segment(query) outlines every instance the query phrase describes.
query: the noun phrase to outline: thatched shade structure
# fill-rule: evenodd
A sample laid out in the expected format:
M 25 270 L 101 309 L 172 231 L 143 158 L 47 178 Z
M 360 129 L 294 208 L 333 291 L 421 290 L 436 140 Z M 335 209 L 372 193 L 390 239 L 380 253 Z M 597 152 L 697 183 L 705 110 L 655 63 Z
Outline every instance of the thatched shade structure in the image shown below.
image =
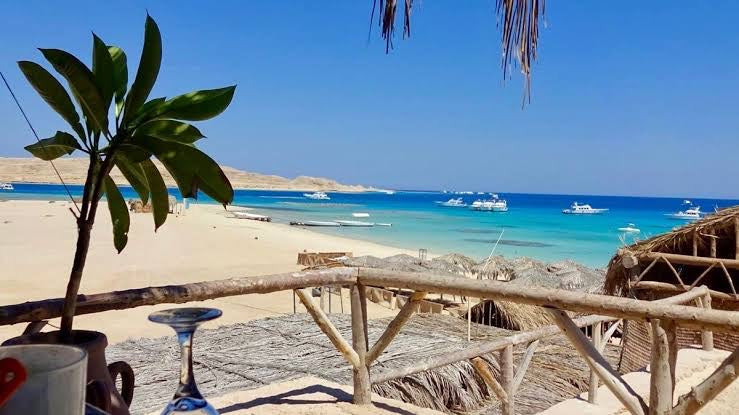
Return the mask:
M 702 219 L 669 232 L 634 244 L 619 250 L 609 263 L 604 288 L 606 294 L 653 300 L 672 295 L 693 285 L 705 285 L 715 293 L 712 297 L 712 309 L 739 310 L 739 299 L 735 291 L 739 284 L 739 206 L 721 210 Z M 651 338 L 648 326 L 644 322 L 628 321 L 625 325 L 620 370 L 626 372 L 644 367 L 649 361 Z M 733 351 L 739 344 L 739 334 L 715 334 L 714 347 Z M 678 333 L 678 347 L 701 343 L 700 333 L 692 330 L 680 329 Z

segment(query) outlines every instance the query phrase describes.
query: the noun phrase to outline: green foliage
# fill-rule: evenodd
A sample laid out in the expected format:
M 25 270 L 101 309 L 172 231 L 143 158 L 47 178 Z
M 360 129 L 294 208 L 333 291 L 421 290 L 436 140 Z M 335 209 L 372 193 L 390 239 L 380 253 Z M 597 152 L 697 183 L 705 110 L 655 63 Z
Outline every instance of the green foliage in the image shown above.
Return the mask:
M 195 91 L 167 100 L 163 97 L 147 100 L 158 77 L 162 55 L 161 35 L 155 21 L 147 14 L 141 59 L 132 86 L 128 88 L 127 56 L 121 48 L 109 45 L 93 34 L 92 69 L 73 55 L 58 49 L 39 49 L 59 75 L 67 81 L 69 93 L 53 75 L 37 63 L 25 61 L 18 62 L 20 69 L 36 91 L 71 127 L 78 137 L 59 131 L 52 137 L 25 147 L 33 155 L 44 160 L 52 160 L 79 150 L 90 154 L 91 172 L 85 185 L 85 193 L 91 195 L 86 203 L 96 204 L 104 192 L 113 224 L 114 244 L 119 253 L 126 246 L 130 221 L 127 206 L 118 188 L 108 174 L 116 166 L 144 203 L 151 202 L 156 230 L 165 223 L 169 209 L 169 194 L 161 174 L 152 159 L 157 158 L 174 178 L 184 197 L 197 197 L 199 190 L 225 205 L 233 201 L 233 188 L 223 172 L 213 159 L 195 147 L 196 142 L 205 137 L 198 128 L 184 121 L 199 121 L 213 118 L 225 110 L 233 98 L 235 86 L 217 89 Z M 115 122 L 109 124 L 108 115 L 114 101 Z M 94 215 L 95 209 L 82 209 L 90 215 Z M 83 130 L 80 112 L 88 131 Z M 79 106 L 79 111 L 70 97 L 70 93 Z M 95 217 L 79 218 L 88 222 Z
M 34 156 L 46 161 L 53 160 L 62 156 L 71 154 L 75 149 L 80 150 L 81 149 L 76 139 L 72 135 L 58 130 L 57 133 L 52 137 L 40 140 L 39 142 L 26 146 L 25 149 L 34 155 Z
M 114 245 L 119 254 L 125 247 L 128 240 L 128 234 L 130 223 L 130 219 L 127 205 L 114 181 L 106 174 L 104 181 L 104 189 L 110 213 L 113 226 Z

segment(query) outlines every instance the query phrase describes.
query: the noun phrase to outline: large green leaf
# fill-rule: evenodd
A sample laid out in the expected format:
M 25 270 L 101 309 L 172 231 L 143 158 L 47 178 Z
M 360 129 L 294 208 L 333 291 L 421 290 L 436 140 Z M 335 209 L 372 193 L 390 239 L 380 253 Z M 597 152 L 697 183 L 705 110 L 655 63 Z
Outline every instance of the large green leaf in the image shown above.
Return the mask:
M 85 140 L 85 134 L 80 122 L 80 118 L 67 92 L 55 77 L 51 75 L 48 71 L 36 63 L 28 61 L 18 61 L 19 67 L 28 81 L 39 94 L 62 118 L 68 122 L 73 129 L 79 136 L 80 139 Z
M 125 247 L 127 243 L 130 223 L 130 219 L 128 209 L 124 199 L 115 183 L 108 174 L 104 180 L 104 188 L 111 217 L 113 227 L 114 243 L 116 250 L 120 253 Z
M 24 148 L 36 157 L 46 161 L 53 160 L 66 154 L 70 154 L 76 149 L 81 149 L 80 145 L 72 135 L 58 130 L 57 133 L 52 137 L 40 140 L 39 142 L 27 146 Z
M 137 73 L 125 103 L 124 122 L 130 121 L 139 109 L 146 101 L 156 81 L 160 67 L 162 54 L 161 35 L 158 27 L 156 23 L 151 17 L 147 15 L 145 27 L 144 45 Z
M 189 124 L 183 122 L 171 120 L 152 120 L 143 124 L 136 129 L 134 136 L 141 135 L 154 137 L 189 144 L 193 143 L 204 136 L 197 128 Z
M 155 231 L 165 223 L 169 210 L 169 196 L 168 191 L 160 173 L 152 161 L 147 159 L 140 164 L 146 176 L 149 186 L 151 194 L 152 213 L 153 213 L 155 225 Z
M 229 105 L 233 97 L 236 86 L 231 86 L 223 88 L 210 90 L 196 91 L 178 96 L 171 99 L 161 106 L 156 114 L 158 118 L 169 118 L 181 120 L 198 121 L 210 119 L 222 113 Z
M 107 113 L 115 91 L 114 76 L 114 68 L 112 58 L 105 43 L 93 33 L 93 56 L 92 71 L 101 96 L 107 119 Z
M 166 101 L 166 97 L 159 97 L 148 101 L 143 105 L 141 107 L 129 123 L 129 125 L 135 127 L 153 118 L 155 114 L 159 112 L 161 107 Z
M 90 70 L 78 59 L 67 52 L 56 49 L 40 49 L 42 53 L 55 69 L 58 72 L 68 81 L 70 88 L 81 107 L 87 119 L 94 131 L 102 131 L 107 132 L 107 112 L 99 89 L 95 82 L 94 76 Z
M 127 159 L 132 162 L 137 163 L 147 160 L 152 156 L 151 152 L 136 145 L 128 143 L 125 143 L 118 146 L 117 154 L 124 154 Z
M 108 46 L 108 50 L 113 63 L 113 79 L 115 99 L 115 116 L 118 117 L 122 111 L 125 100 L 125 96 L 127 89 L 128 79 L 127 60 L 127 56 L 121 48 L 113 46 Z
M 233 199 L 233 190 L 229 181 L 217 163 L 210 157 L 193 146 L 172 141 L 158 139 L 153 137 L 142 136 L 136 138 L 137 145 L 149 150 L 160 160 L 176 181 L 183 197 L 189 197 L 196 198 L 199 189 L 217 201 L 225 205 L 231 203 Z
M 146 175 L 140 163 L 135 163 L 130 160 L 122 153 L 117 153 L 115 156 L 115 164 L 129 183 L 132 186 L 139 196 L 145 205 L 148 201 L 150 191 Z

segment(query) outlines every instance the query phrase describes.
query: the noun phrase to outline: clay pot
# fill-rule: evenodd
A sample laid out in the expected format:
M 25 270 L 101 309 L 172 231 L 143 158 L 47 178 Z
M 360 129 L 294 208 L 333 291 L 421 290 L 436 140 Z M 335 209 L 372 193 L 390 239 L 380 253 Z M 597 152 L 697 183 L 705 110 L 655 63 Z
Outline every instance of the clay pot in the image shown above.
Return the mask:
M 73 330 L 73 341 L 67 344 L 86 350 L 88 354 L 87 375 L 87 402 L 96 406 L 113 415 L 129 415 L 128 407 L 131 402 L 133 396 L 134 378 L 132 369 L 127 363 L 120 361 L 108 365 L 105 356 L 105 350 L 108 344 L 106 335 L 95 331 Z M 60 331 L 51 331 L 22 335 L 5 341 L 2 345 L 39 344 L 62 344 L 59 340 Z M 122 393 L 116 389 L 114 379 L 120 374 L 122 383 Z

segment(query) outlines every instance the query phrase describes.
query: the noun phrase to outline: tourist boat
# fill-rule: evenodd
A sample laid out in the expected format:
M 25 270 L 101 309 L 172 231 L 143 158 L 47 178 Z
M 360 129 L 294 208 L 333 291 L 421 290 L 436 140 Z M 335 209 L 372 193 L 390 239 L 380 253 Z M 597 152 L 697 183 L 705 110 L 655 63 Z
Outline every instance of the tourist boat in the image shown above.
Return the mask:
M 0 182 L 0 190 L 6 190 L 11 191 L 15 189 L 11 183 L 4 183 Z
M 242 219 L 254 220 L 258 221 L 271 222 L 271 217 L 263 215 L 245 212 L 237 211 L 232 212 L 232 213 L 235 218 Z
M 335 227 L 342 226 L 338 222 L 332 221 L 292 221 L 289 225 L 298 226 L 305 226 L 326 227 Z
M 363 212 L 356 212 L 351 214 L 353 215 L 351 216 L 356 217 L 369 217 L 370 215 L 369 213 Z
M 640 229 L 636 228 L 634 224 L 633 223 L 629 223 L 626 227 L 621 227 L 617 229 L 620 231 L 626 233 L 640 233 Z
M 593 208 L 588 204 L 579 204 L 578 202 L 574 202 L 569 209 L 564 209 L 561 213 L 568 214 L 582 214 L 586 215 L 591 214 L 600 214 L 608 211 L 610 209 L 604 208 Z
M 445 207 L 466 207 L 467 205 L 463 200 L 462 198 L 452 198 L 445 202 L 443 201 L 438 201 L 434 202 L 436 203 L 440 206 Z
M 680 211 L 675 213 L 667 214 L 667 216 L 673 219 L 692 220 L 696 220 L 701 218 L 700 206 L 695 206 L 687 209 L 683 211 Z
M 479 199 L 472 203 L 471 209 L 478 211 L 508 212 L 507 201 L 503 199 L 499 199 L 497 194 L 492 194 L 491 199 L 487 200 L 481 200 Z
M 324 192 L 322 192 L 318 191 L 320 192 L 308 193 L 304 193 L 303 196 L 310 199 L 317 200 L 330 200 L 330 197 Z
M 374 223 L 368 222 L 359 221 L 347 220 L 336 220 L 335 222 L 339 224 L 340 226 L 349 227 L 374 227 L 375 225 Z

